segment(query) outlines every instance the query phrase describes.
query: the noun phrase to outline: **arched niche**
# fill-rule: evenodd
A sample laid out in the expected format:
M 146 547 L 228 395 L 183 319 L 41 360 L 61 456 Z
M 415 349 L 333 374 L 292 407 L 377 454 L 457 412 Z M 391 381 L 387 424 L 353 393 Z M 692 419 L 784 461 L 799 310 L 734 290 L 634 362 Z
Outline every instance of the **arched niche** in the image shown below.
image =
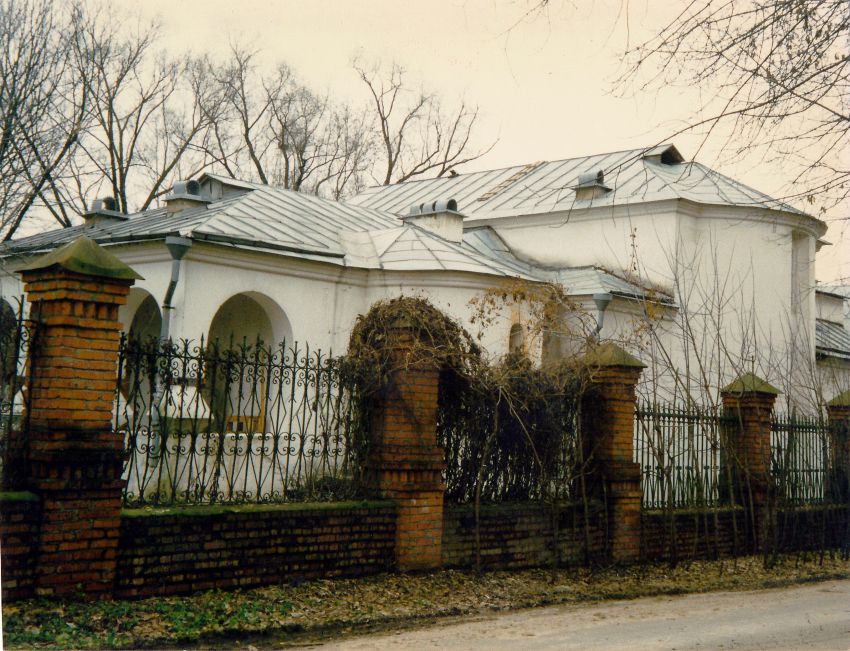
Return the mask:
M 240 378 L 229 377 L 223 385 L 220 381 L 215 387 L 207 385 L 205 397 L 227 430 L 235 433 L 264 431 L 266 427 L 266 385 L 271 379 L 263 370 L 267 361 L 276 358 L 276 349 L 282 341 L 291 341 L 292 331 L 289 321 L 282 309 L 270 297 L 254 292 L 237 294 L 229 298 L 219 307 L 210 324 L 208 341 L 213 350 L 237 349 L 248 363 L 236 364 L 235 371 Z M 259 366 L 259 371 L 249 368 L 257 362 Z M 259 340 L 261 347 L 254 346 Z
M 16 311 L 7 300 L 0 297 L 0 380 L 4 385 L 19 371 L 15 364 L 18 341 L 18 321 Z M 21 365 L 21 359 L 17 363 Z
M 233 295 L 221 305 L 212 319 L 209 330 L 209 342 L 218 341 L 219 345 L 227 347 L 231 341 L 237 346 L 245 342 L 250 345 L 255 343 L 259 339 L 267 346 L 274 346 L 285 340 L 289 342 L 292 338 L 292 329 L 288 318 L 279 305 L 267 296 L 256 292 L 247 292 Z
M 525 344 L 525 329 L 521 323 L 515 323 L 510 327 L 508 350 L 511 353 L 520 353 L 524 352 Z
M 119 309 L 119 320 L 124 331 L 130 336 L 138 340 L 146 340 L 152 337 L 160 337 L 162 322 L 162 315 L 157 301 L 151 293 L 142 288 L 133 287 L 130 291 L 126 304 Z

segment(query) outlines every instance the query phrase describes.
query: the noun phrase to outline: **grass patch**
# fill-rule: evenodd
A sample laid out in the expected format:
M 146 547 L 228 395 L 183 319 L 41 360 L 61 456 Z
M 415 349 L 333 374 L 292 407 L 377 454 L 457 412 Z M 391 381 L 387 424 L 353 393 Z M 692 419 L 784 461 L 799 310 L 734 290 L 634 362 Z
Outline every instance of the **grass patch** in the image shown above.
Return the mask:
M 32 600 L 3 605 L 4 640 L 7 648 L 65 649 L 70 648 L 101 649 L 205 645 L 261 637 L 279 644 L 300 644 L 309 639 L 360 630 L 398 628 L 438 618 L 547 605 L 725 590 L 751 590 L 782 587 L 800 583 L 850 577 L 850 562 L 828 557 L 821 562 L 817 555 L 783 557 L 775 567 L 764 569 L 761 557 L 692 562 L 674 568 L 661 564 L 590 569 L 583 568 L 487 572 L 479 576 L 471 572 L 446 570 L 429 574 L 407 575 L 389 574 L 357 579 L 319 580 L 296 586 L 286 585 L 231 592 L 211 591 L 187 597 L 152 598 L 138 601 L 81 603 Z

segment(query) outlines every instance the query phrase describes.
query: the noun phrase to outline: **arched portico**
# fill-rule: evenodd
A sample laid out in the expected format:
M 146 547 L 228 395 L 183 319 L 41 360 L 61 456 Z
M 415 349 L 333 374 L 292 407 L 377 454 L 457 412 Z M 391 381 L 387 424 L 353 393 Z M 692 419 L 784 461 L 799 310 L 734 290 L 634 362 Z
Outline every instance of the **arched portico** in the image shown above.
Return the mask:
M 160 337 L 162 322 L 162 315 L 156 299 L 151 293 L 141 288 L 132 288 L 128 297 L 126 305 L 122 306 L 119 315 L 119 319 L 125 332 L 130 336 L 138 340 L 146 340 L 152 337 Z
M 270 298 L 260 293 L 246 292 L 233 295 L 221 305 L 214 316 L 209 327 L 208 342 L 219 350 L 231 348 L 241 351 L 233 369 L 239 375 L 221 393 L 211 392 L 208 398 L 215 412 L 225 414 L 225 425 L 227 429 L 238 433 L 262 431 L 266 429 L 266 401 L 262 398 L 266 390 L 266 383 L 270 381 L 266 374 L 257 371 L 256 367 L 264 368 L 266 363 L 278 356 L 278 348 L 282 342 L 291 343 L 292 330 L 289 320 L 281 308 Z
M 210 342 L 218 341 L 220 346 L 228 346 L 231 341 L 238 345 L 244 343 L 253 344 L 259 339 L 267 346 L 275 346 L 284 340 L 288 342 L 292 340 L 292 327 L 285 313 L 277 303 L 266 295 L 256 292 L 243 292 L 230 297 L 218 309 L 211 322 L 208 335 Z

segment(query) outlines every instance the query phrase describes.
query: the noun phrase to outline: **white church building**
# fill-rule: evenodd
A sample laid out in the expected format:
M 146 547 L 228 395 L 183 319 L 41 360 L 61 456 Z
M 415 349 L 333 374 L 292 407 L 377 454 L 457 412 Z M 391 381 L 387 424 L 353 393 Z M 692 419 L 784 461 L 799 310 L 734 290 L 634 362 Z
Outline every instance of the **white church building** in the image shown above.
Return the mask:
M 754 371 L 790 395 L 805 395 L 802 401 L 828 399 L 850 386 L 850 334 L 844 317 L 846 301 L 840 292 L 815 289 L 815 258 L 827 226 L 821 221 L 694 162 L 686 162 L 672 145 L 469 173 L 373 188 L 342 202 L 210 174 L 175 185 L 162 207 L 129 216 L 113 211 L 109 201 L 97 202 L 82 224 L 5 243 L 0 250 L 0 293 L 7 300 L 22 294 L 16 270 L 39 254 L 86 234 L 141 274 L 120 314 L 127 331 L 137 336 L 230 340 L 298 341 L 338 353 L 345 351 L 354 320 L 378 300 L 402 295 L 423 296 L 465 325 L 495 359 L 511 347 L 526 346 L 544 360 L 574 354 L 576 345 L 559 331 L 547 333 L 540 342 L 526 341 L 529 313 L 521 304 L 508 306 L 485 325 L 472 321 L 475 300 L 491 290 L 517 283 L 558 283 L 586 318 L 584 335 L 621 341 L 649 365 L 644 378 L 667 397 L 715 391 L 743 371 Z

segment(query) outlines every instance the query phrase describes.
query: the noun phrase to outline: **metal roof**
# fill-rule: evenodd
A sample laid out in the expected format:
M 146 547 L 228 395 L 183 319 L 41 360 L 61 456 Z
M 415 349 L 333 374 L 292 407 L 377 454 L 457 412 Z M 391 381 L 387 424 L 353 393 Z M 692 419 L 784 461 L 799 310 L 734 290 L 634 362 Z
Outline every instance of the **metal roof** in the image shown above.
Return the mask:
M 229 183 L 247 191 L 234 196 L 171 213 L 164 208 L 150 210 L 121 221 L 103 221 L 50 231 L 5 243 L 0 248 L 0 257 L 31 254 L 50 250 L 84 236 L 105 245 L 159 240 L 170 234 L 217 244 L 262 251 L 356 268 L 402 271 L 457 271 L 562 283 L 572 295 L 606 292 L 633 297 L 645 297 L 644 289 L 617 277 L 600 268 L 556 269 L 543 268 L 518 259 L 495 231 L 488 227 L 476 227 L 466 230 L 460 243 L 451 242 L 428 230 L 411 223 L 402 223 L 394 213 L 369 207 L 338 202 L 275 187 L 245 183 L 207 175 L 211 179 Z M 662 295 L 655 300 L 668 301 Z
M 392 270 L 447 270 L 540 280 L 531 267 L 516 260 L 507 251 L 492 255 L 486 247 L 450 242 L 420 227 L 404 224 L 394 215 L 368 208 L 344 204 L 293 191 L 259 185 L 249 192 L 205 205 L 170 213 L 164 208 L 147 211 L 120 222 L 105 221 L 52 231 L 5 243 L 0 251 L 0 255 L 28 254 L 49 250 L 72 241 L 82 234 L 102 244 L 115 244 L 157 239 L 176 234 L 196 240 L 266 251 L 346 266 Z
M 339 232 L 345 230 L 372 230 L 399 226 L 397 216 L 372 209 L 344 204 L 301 193 L 265 186 L 259 186 L 252 191 L 205 205 L 170 213 L 164 208 L 139 213 L 120 223 L 106 221 L 50 231 L 5 243 L 2 253 L 9 254 L 46 250 L 85 235 L 102 244 L 158 239 L 169 234 L 177 234 L 194 239 L 242 245 L 255 245 L 262 248 L 337 258 L 344 258 L 345 252 L 339 243 Z
M 345 234 L 343 240 L 349 252 L 347 260 L 352 266 L 399 271 L 460 271 L 524 279 L 534 281 L 547 280 L 541 275 L 535 274 L 534 269 L 507 255 L 490 255 L 484 250 L 472 246 L 466 241 L 459 243 L 449 241 L 425 229 L 412 225 L 405 225 L 394 228 L 364 233 Z
M 695 162 L 677 162 L 682 159 L 673 146 L 668 144 L 646 149 L 637 149 L 519 166 L 370 188 L 350 199 L 349 203 L 401 215 L 413 204 L 436 199 L 455 199 L 461 212 L 470 220 L 527 215 L 592 207 L 621 205 L 673 199 L 684 199 L 700 203 L 775 209 L 805 215 L 799 210 Z M 578 199 L 573 189 L 580 175 L 600 170 L 604 172 L 605 185 L 612 191 L 590 199 Z
M 816 319 L 816 351 L 820 355 L 850 360 L 850 333 L 842 325 L 823 319 Z
M 479 226 L 464 231 L 464 244 L 482 253 L 486 254 L 488 258 L 497 259 L 515 268 L 519 267 L 524 273 L 546 281 L 560 283 L 569 295 L 574 296 L 591 295 L 595 293 L 609 293 L 628 298 L 645 299 L 668 304 L 673 304 L 672 298 L 663 292 L 656 291 L 651 294 L 642 286 L 619 277 L 601 267 L 589 266 L 553 269 L 548 269 L 527 263 L 516 258 L 502 238 L 492 228 Z

